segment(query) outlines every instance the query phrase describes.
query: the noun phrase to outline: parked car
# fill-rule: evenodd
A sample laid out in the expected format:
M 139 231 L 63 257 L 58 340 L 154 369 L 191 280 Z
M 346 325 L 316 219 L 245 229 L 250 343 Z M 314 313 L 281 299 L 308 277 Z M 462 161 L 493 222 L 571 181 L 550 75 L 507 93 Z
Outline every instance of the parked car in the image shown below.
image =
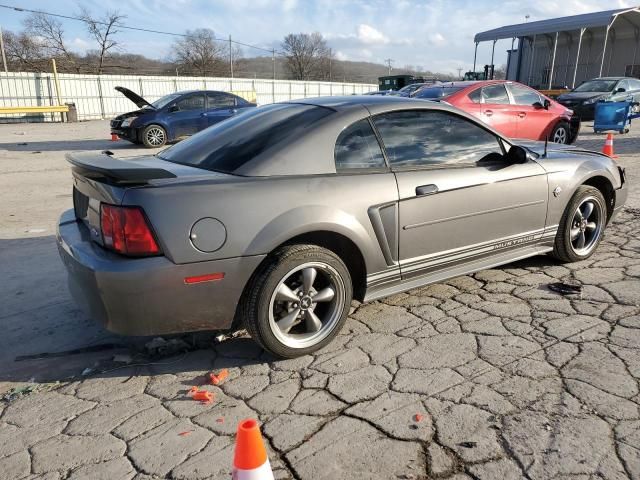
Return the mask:
M 192 135 L 210 126 L 235 115 L 248 109 L 256 107 L 256 105 L 230 93 L 218 91 L 184 91 L 166 95 L 153 102 L 149 102 L 134 92 L 123 87 L 114 88 L 138 106 L 138 110 L 119 115 L 110 122 L 111 132 L 121 138 L 149 148 L 157 148 L 186 136 Z
M 394 97 L 361 96 L 308 99 L 264 106 L 216 125 L 153 156 L 117 159 L 104 152 L 71 155 L 74 209 L 63 213 L 56 232 L 59 251 L 68 272 L 70 290 L 76 301 L 109 329 L 122 334 L 151 335 L 245 327 L 265 349 L 280 357 L 293 357 L 314 351 L 329 343 L 345 322 L 353 298 L 365 302 L 445 279 L 547 252 L 564 262 L 582 261 L 593 254 L 609 221 L 622 209 L 628 192 L 624 169 L 606 155 L 577 149 L 530 142 L 523 148 L 472 116 L 447 104 Z
M 569 144 L 576 140 L 580 119 L 574 116 L 572 111 L 529 87 L 516 82 L 496 80 L 491 81 L 459 81 L 421 88 L 413 94 L 413 98 L 443 101 L 455 106 L 480 119 L 507 137 L 537 140 L 548 139 L 556 143 Z
M 413 92 L 427 84 L 423 83 L 414 83 L 405 86 L 397 91 L 394 91 L 390 94 L 404 97 L 410 97 Z
M 566 107 L 571 109 L 583 120 L 593 120 L 595 115 L 595 104 L 599 101 L 625 101 L 640 102 L 640 79 L 625 77 L 603 77 L 586 81 L 571 91 L 558 96 L 557 101 Z

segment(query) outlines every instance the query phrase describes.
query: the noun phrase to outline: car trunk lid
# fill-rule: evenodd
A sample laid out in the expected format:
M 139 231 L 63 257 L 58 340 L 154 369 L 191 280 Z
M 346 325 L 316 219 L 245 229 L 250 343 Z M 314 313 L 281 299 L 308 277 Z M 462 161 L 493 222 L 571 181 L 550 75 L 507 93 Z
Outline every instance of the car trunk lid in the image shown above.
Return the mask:
M 111 152 L 105 151 L 100 153 L 68 154 L 66 158 L 72 167 L 73 183 L 73 198 L 75 217 L 89 229 L 92 239 L 102 245 L 100 218 L 100 208 L 103 203 L 118 205 L 123 204 L 126 191 L 133 188 L 155 188 L 163 185 L 215 177 L 233 177 L 229 175 L 218 174 L 200 169 L 165 161 L 153 156 L 122 158 L 114 158 Z

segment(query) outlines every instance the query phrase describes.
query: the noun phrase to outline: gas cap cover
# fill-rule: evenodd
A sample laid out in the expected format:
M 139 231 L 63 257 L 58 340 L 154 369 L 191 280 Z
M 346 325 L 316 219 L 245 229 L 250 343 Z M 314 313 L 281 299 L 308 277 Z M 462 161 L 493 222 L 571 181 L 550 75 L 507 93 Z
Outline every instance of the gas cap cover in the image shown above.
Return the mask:
M 190 240 L 195 248 L 203 252 L 210 253 L 219 250 L 224 244 L 226 240 L 226 228 L 218 219 L 206 217 L 195 222 L 191 229 L 190 236 Z

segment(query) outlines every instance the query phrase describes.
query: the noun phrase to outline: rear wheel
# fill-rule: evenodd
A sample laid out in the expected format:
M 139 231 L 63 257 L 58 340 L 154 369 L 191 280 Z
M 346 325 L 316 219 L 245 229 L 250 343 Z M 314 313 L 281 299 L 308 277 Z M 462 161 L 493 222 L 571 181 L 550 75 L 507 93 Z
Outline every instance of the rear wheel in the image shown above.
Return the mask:
M 165 145 L 167 140 L 167 135 L 165 130 L 162 126 L 153 124 L 144 128 L 141 135 L 142 142 L 146 148 L 157 148 L 161 147 Z
M 553 254 L 556 258 L 566 262 L 573 262 L 583 260 L 591 256 L 601 240 L 607 222 L 606 203 L 602 193 L 594 187 L 583 185 L 578 188 L 568 205 L 561 220 L 555 242 Z
M 241 311 L 245 325 L 251 336 L 266 350 L 279 357 L 292 358 L 313 352 L 327 345 L 341 329 L 346 319 L 352 299 L 352 286 L 350 274 L 342 260 L 331 251 L 312 245 L 295 245 L 284 247 L 273 253 L 259 272 L 255 274 L 243 297 Z
M 564 122 L 561 122 L 556 125 L 551 133 L 550 140 L 555 143 L 564 144 L 568 144 L 570 137 L 570 127 L 568 123 Z

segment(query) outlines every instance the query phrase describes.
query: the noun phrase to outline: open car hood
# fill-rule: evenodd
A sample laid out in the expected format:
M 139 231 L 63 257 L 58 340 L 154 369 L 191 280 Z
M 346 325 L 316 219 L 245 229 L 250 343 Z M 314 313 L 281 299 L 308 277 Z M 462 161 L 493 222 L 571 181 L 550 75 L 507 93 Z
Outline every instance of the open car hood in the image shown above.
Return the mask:
M 124 87 L 116 86 L 115 90 L 121 93 L 135 104 L 140 108 L 146 107 L 150 107 L 155 109 L 152 104 L 147 101 L 139 95 L 132 91 Z

